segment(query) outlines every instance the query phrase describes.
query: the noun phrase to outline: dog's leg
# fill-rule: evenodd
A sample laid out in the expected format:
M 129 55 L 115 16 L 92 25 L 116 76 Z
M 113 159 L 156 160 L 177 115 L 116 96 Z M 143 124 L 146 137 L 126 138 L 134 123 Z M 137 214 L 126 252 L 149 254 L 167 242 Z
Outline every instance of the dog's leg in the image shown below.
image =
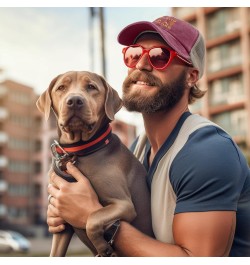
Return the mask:
M 95 247 L 97 251 L 100 256 L 117 256 L 112 247 L 107 243 L 103 237 L 104 229 L 111 223 L 118 219 L 124 220 L 130 222 L 136 217 L 136 213 L 133 205 L 130 200 L 123 201 L 119 200 L 116 200 L 107 206 L 91 214 L 87 220 L 86 231 L 89 238 Z
M 94 256 L 96 256 L 98 254 L 96 249 L 92 243 L 87 236 L 86 232 L 87 231 L 82 229 L 76 228 L 74 228 L 74 230 L 79 239 L 89 248 Z
M 50 256 L 51 257 L 63 257 L 65 256 L 71 239 L 73 235 L 74 231 L 71 225 L 67 224 L 65 226 L 65 230 L 61 231 L 63 232 L 53 234 L 51 251 Z

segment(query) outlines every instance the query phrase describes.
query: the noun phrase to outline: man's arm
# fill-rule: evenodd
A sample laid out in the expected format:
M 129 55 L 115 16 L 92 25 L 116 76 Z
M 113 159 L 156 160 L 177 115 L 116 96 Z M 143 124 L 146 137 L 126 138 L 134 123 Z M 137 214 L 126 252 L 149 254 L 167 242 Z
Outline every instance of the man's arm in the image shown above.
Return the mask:
M 201 256 L 205 257 L 228 256 L 232 244 L 235 227 L 235 212 L 229 211 L 212 211 L 210 212 L 197 212 L 176 214 L 174 218 L 173 229 L 175 244 L 167 244 L 151 238 L 143 234 L 127 223 L 123 222 L 122 221 L 120 229 L 115 239 L 114 247 L 121 256 L 140 256 L 144 257 L 148 256 L 155 257 L 185 257 L 192 256 L 196 257 Z
M 235 229 L 236 215 L 234 211 L 208 211 L 206 212 L 199 212 L 179 213 L 174 216 L 173 227 L 173 232 L 175 244 L 167 244 L 151 238 L 143 234 L 126 222 L 122 222 L 114 241 L 114 247 L 121 256 L 156 256 L 173 257 L 196 256 L 228 256 L 232 243 Z M 48 188 L 49 193 L 53 196 L 50 200 L 50 205 L 48 209 L 48 220 L 49 228 L 52 233 L 58 232 L 63 230 L 63 220 L 64 220 L 76 227 L 85 228 L 86 222 L 90 213 L 102 207 L 90 183 L 76 167 L 72 165 L 70 167 L 67 163 L 69 173 L 78 180 L 70 185 L 64 180 L 55 174 L 51 174 L 51 181 L 53 185 Z M 78 203 L 83 200 L 86 203 Z

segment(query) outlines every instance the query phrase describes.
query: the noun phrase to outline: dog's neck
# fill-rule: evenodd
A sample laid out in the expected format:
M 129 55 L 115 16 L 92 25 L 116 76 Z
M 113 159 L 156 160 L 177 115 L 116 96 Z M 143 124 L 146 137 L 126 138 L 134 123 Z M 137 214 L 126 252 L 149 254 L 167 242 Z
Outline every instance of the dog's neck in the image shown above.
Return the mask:
M 87 141 L 82 140 L 73 144 L 60 144 L 55 140 L 51 147 L 53 158 L 53 168 L 57 175 L 61 176 L 66 180 L 70 182 L 75 182 L 75 179 L 66 172 L 66 165 L 70 160 L 73 164 L 77 162 L 77 158 L 89 155 L 103 148 L 108 145 L 111 141 L 112 137 L 112 131 L 111 127 L 108 123 L 107 125 L 97 132 L 92 138 Z
M 102 128 L 95 133 L 95 135 L 88 140 L 86 141 L 81 140 L 77 142 L 70 144 L 63 144 L 59 143 L 56 147 L 56 152 L 60 155 L 67 153 L 68 154 L 73 154 L 79 156 L 83 156 L 94 152 L 98 150 L 106 145 L 110 142 L 112 134 L 112 130 L 110 124 L 108 124 Z

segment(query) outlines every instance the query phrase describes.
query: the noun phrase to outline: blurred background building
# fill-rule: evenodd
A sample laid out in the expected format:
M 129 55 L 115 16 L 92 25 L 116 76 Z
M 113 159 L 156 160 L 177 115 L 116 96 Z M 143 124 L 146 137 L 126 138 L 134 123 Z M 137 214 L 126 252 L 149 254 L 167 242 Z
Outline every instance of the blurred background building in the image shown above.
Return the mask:
M 51 162 L 50 146 L 53 140 L 57 138 L 56 121 L 52 114 L 48 122 L 45 122 L 41 113 L 37 110 L 35 103 L 38 97 L 32 88 L 11 80 L 3 80 L 0 84 L 0 228 L 7 228 L 14 225 L 16 229 L 20 227 L 36 227 L 44 224 L 46 228 L 47 191 L 48 179 L 47 175 Z M 250 8 L 244 7 L 220 8 L 184 7 L 172 8 L 172 14 L 189 22 L 199 28 L 205 37 L 207 48 L 207 63 L 205 73 L 199 84 L 200 88 L 207 91 L 204 98 L 191 106 L 191 110 L 209 118 L 224 128 L 232 136 L 242 149 L 250 162 Z M 90 31 L 93 31 L 93 20 L 99 20 L 101 50 L 102 69 L 104 77 L 106 72 L 105 41 L 105 18 L 102 8 L 90 8 L 89 19 Z M 112 124 L 113 132 L 119 136 L 125 145 L 129 147 L 137 135 L 137 127 L 132 123 L 116 119 Z M 92 49 L 90 45 L 90 55 Z
M 191 108 L 193 112 L 197 112 L 213 121 L 225 129 L 234 139 L 241 148 L 250 162 L 250 8 L 244 7 L 209 7 L 205 8 L 201 7 L 177 7 L 172 9 L 173 15 L 189 22 L 199 29 L 205 38 L 207 50 L 207 57 L 206 70 L 204 76 L 201 80 L 199 85 L 202 90 L 208 90 L 205 96 L 202 100 L 198 100 Z
M 0 84 L 0 213 L 1 227 L 6 227 L 10 229 L 12 224 L 16 227 L 40 223 L 41 219 L 41 189 L 43 180 L 41 174 L 42 162 L 41 151 L 41 116 L 34 106 L 37 96 L 32 88 L 23 85 L 10 80 L 6 80 Z

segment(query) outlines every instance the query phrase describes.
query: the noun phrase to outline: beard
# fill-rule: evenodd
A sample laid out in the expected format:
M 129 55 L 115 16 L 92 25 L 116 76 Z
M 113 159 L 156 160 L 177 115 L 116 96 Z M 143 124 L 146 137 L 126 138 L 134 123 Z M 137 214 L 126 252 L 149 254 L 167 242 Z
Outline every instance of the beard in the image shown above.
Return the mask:
M 174 107 L 180 100 L 184 94 L 186 78 L 186 71 L 184 70 L 177 79 L 167 84 L 163 84 L 160 79 L 156 77 L 149 73 L 143 72 L 136 70 L 126 77 L 123 83 L 123 103 L 125 107 L 128 111 L 135 111 L 143 113 L 153 113 L 159 111 L 166 111 Z M 138 80 L 140 80 L 158 88 L 158 90 L 154 96 L 147 96 L 141 94 L 140 90 L 131 92 L 130 89 L 130 85 L 134 84 Z

